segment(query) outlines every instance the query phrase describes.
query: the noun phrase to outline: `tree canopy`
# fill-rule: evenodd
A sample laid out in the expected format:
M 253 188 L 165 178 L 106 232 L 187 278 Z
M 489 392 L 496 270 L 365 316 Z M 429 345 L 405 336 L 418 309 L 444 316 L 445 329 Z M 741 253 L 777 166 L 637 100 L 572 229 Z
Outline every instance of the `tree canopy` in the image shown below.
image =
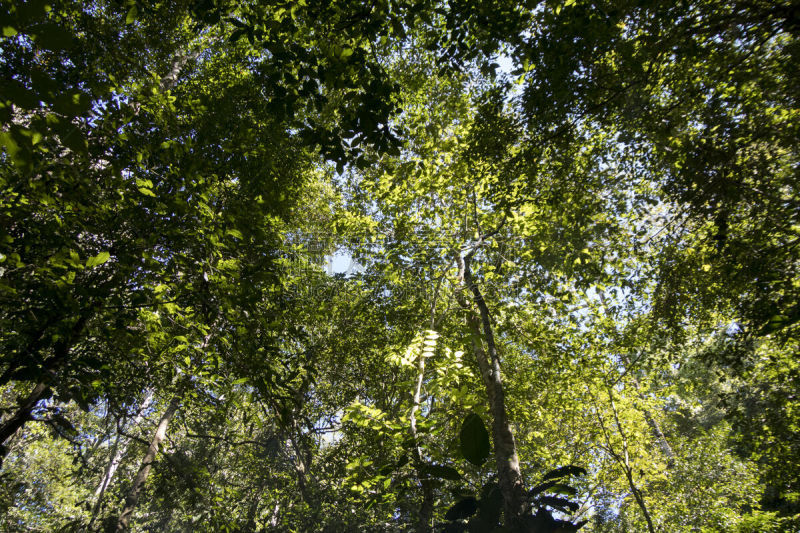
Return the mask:
M 681 531 L 780 532 L 800 528 L 800 91 L 800 6 L 789 0 L 592 1 L 427 0 L 230 2 L 226 0 L 181 0 L 177 2 L 29 0 L 0 5 L 0 528 L 4 531 L 165 531 L 666 532 Z

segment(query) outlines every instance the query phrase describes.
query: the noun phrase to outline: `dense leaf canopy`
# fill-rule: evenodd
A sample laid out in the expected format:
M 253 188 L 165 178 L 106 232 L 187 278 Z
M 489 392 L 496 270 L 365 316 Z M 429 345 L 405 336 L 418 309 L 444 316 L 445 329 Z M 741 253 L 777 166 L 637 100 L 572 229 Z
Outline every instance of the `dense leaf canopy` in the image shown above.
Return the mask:
M 464 1 L 460 0 L 114 1 L 26 0 L 0 6 L 0 531 L 374 531 L 461 532 L 793 531 L 800 527 L 800 67 L 800 5 L 791 0 Z

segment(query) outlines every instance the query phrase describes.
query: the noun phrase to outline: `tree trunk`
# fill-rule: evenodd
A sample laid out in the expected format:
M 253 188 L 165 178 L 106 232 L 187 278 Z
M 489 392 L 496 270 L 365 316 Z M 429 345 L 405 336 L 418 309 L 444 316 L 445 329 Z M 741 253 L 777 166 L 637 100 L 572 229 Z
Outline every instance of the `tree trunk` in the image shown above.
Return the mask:
M 665 435 L 661 429 L 660 425 L 649 409 L 643 407 L 642 411 L 646 421 L 651 430 L 651 432 L 658 443 L 664 456 L 668 459 L 668 466 L 672 467 L 675 461 L 675 455 Z M 626 366 L 626 370 L 630 374 L 638 396 L 643 401 L 647 400 L 641 390 L 641 386 L 638 380 L 629 370 L 632 365 L 629 358 L 623 354 L 622 359 Z
M 159 449 L 161 443 L 165 437 L 167 428 L 171 420 L 180 406 L 180 399 L 176 395 L 172 400 L 163 414 L 160 420 L 141 465 L 128 494 L 125 500 L 125 504 L 116 524 L 115 532 L 127 531 L 133 512 L 137 505 L 141 493 Z
M 0 466 L 7 454 L 8 450 L 4 443 L 12 436 L 28 421 L 32 419 L 32 412 L 40 400 L 50 395 L 51 392 L 48 384 L 44 382 L 40 382 L 34 388 L 27 398 L 21 402 L 18 410 L 0 426 Z
M 667 466 L 671 468 L 674 464 L 675 460 L 675 455 L 660 426 L 655 418 L 653 417 L 648 409 L 643 409 L 643 413 L 646 421 L 654 437 L 658 442 L 662 452 L 667 459 Z M 643 395 L 639 394 L 641 398 L 644 399 Z
M 470 330 L 474 350 L 484 384 L 486 388 L 492 415 L 492 431 L 498 480 L 504 503 L 504 525 L 514 531 L 522 530 L 526 506 L 524 489 L 514 437 L 507 416 L 505 405 L 505 395 L 501 375 L 500 361 L 495 342 L 489 309 L 471 273 L 470 262 L 471 256 L 458 256 L 459 276 L 471 292 L 479 313 L 478 315 L 467 303 L 462 295 L 460 304 L 467 309 L 467 324 Z M 488 353 L 482 348 L 485 340 Z
M 673 467 L 675 460 L 675 455 L 670 445 L 657 420 L 648 409 L 644 408 L 642 410 L 646 421 L 663 454 L 668 460 L 668 466 Z M 646 399 L 644 395 L 641 391 L 641 386 L 637 378 L 631 372 L 632 364 L 630 358 L 626 355 L 622 353 L 621 358 L 625 365 L 625 369 L 624 373 L 630 374 L 638 395 L 643 401 Z M 608 308 L 604 294 L 601 290 L 598 294 L 598 296 L 604 308 Z
M 424 380 L 425 362 L 424 354 L 420 354 L 418 358 L 418 372 L 415 387 L 412 398 L 412 405 L 409 416 L 411 436 L 414 444 L 413 448 L 414 464 L 421 486 L 423 494 L 423 500 L 417 519 L 417 531 L 421 533 L 428 533 L 432 531 L 432 519 L 434 503 L 433 493 L 428 477 L 422 474 L 421 467 L 423 463 L 421 451 L 419 446 L 418 435 L 416 420 L 416 413 L 419 408 L 420 402 L 422 385 Z
M 640 508 L 646 521 L 649 533 L 655 533 L 655 529 L 643 495 L 633 478 L 633 469 L 630 463 L 626 435 L 618 415 L 611 388 L 608 391 L 609 400 L 616 425 L 622 439 L 623 449 L 623 455 L 621 456 L 616 452 L 614 452 L 611 442 L 606 430 L 598 409 L 598 417 L 600 417 L 601 425 L 608 446 L 608 450 L 617 461 L 621 464 L 633 496 L 637 504 Z
M 114 453 L 107 467 L 103 477 L 94 494 L 95 500 L 89 525 L 92 526 L 100 510 L 104 494 L 114 477 L 116 472 L 127 449 L 127 443 L 121 444 L 119 443 L 120 436 L 118 435 L 114 447 Z M 146 394 L 141 406 L 131 425 L 135 427 L 141 424 L 145 416 L 145 412 L 150 406 L 152 402 L 154 394 L 154 390 L 149 390 Z
M 57 343 L 54 347 L 54 354 L 43 361 L 42 365 L 44 372 L 43 378 L 34 388 L 30 395 L 24 400 L 20 402 L 20 407 L 14 415 L 0 425 L 0 466 L 7 453 L 5 443 L 21 427 L 32 418 L 31 413 L 40 400 L 50 396 L 51 392 L 49 384 L 49 379 L 55 376 L 55 371 L 65 362 L 72 346 L 82 331 L 86 323 L 93 312 L 94 307 L 89 307 L 78 319 L 72 327 L 68 338 Z

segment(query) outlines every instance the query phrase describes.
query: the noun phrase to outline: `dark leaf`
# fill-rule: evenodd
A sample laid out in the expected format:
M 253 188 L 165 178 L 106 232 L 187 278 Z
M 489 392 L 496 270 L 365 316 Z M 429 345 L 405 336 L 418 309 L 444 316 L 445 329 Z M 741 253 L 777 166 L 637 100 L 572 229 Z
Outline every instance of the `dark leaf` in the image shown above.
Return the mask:
M 238 29 L 231 34 L 228 39 L 229 42 L 235 42 L 239 40 L 246 32 L 248 30 L 244 29 Z
M 31 381 L 38 380 L 42 373 L 41 369 L 37 366 L 24 366 L 13 371 L 10 375 L 10 380 L 21 381 Z
M 575 495 L 578 491 L 576 489 L 567 485 L 559 483 L 557 480 L 551 480 L 540 484 L 532 488 L 528 493 L 530 496 L 534 496 L 545 491 L 563 494 Z
M 584 468 L 572 465 L 568 465 L 553 470 L 547 473 L 543 478 L 543 480 L 555 479 L 567 476 L 574 475 L 585 475 L 586 471 Z
M 539 484 L 535 486 L 531 489 L 530 489 L 528 493 L 530 496 L 534 496 L 549 489 L 557 484 L 557 481 L 553 480 Z
M 470 413 L 463 421 L 460 433 L 460 447 L 462 454 L 468 461 L 477 466 L 481 466 L 489 456 L 490 452 L 490 444 L 488 432 L 481 418 L 476 413 Z
M 502 494 L 497 483 L 488 483 L 483 487 L 479 504 L 479 509 L 480 515 L 484 521 L 494 524 L 499 523 L 503 502 Z
M 71 33 L 54 24 L 43 24 L 36 27 L 34 34 L 34 39 L 37 45 L 42 48 L 54 51 L 68 50 L 74 46 L 74 41 Z
M 408 454 L 403 454 L 397 462 L 396 467 L 397 469 L 401 468 L 407 464 L 408 464 L 409 460 L 409 458 Z
M 39 106 L 39 97 L 32 91 L 28 89 L 22 84 L 13 80 L 9 80 L 4 82 L 0 88 L 3 94 L 2 100 L 11 100 L 12 104 L 25 109 L 33 109 Z
M 452 506 L 445 514 L 445 519 L 450 520 L 456 520 L 469 518 L 477 512 L 478 506 L 477 500 L 473 497 L 469 497 L 461 500 Z
M 432 477 L 456 481 L 461 479 L 460 473 L 452 467 L 441 465 L 421 465 L 419 470 L 422 475 Z
M 533 517 L 528 517 L 527 530 L 539 533 L 554 533 L 557 529 L 558 525 L 556 521 L 548 510 L 542 507 L 541 506 Z
M 578 510 L 579 506 L 578 504 L 567 499 L 553 496 L 541 496 L 538 501 L 543 504 L 551 506 L 556 508 L 560 510 L 569 509 L 572 513 Z
M 467 525 L 463 523 L 457 522 L 452 522 L 444 525 L 441 530 L 444 533 L 462 533 L 467 531 Z
M 87 113 L 91 106 L 91 101 L 88 95 L 80 92 L 73 92 L 71 93 L 64 93 L 55 98 L 53 104 L 53 109 L 57 112 L 66 115 L 75 116 Z
M 467 530 L 470 533 L 492 533 L 495 531 L 496 523 L 488 521 L 480 515 L 472 516 L 467 525 Z

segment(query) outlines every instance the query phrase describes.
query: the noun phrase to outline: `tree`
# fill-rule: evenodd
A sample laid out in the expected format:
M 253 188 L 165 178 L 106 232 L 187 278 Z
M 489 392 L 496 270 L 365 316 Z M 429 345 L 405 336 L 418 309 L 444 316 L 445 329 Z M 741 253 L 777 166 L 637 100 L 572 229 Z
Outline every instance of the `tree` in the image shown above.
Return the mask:
M 797 20 L 790 2 L 455 2 L 237 2 L 196 0 L 168 3 L 30 1 L 2 6 L 0 54 L 0 360 L 1 528 L 13 530 L 312 531 L 591 531 L 786 530 L 797 524 L 796 426 L 797 246 Z M 359 267 L 333 275 L 344 257 Z

